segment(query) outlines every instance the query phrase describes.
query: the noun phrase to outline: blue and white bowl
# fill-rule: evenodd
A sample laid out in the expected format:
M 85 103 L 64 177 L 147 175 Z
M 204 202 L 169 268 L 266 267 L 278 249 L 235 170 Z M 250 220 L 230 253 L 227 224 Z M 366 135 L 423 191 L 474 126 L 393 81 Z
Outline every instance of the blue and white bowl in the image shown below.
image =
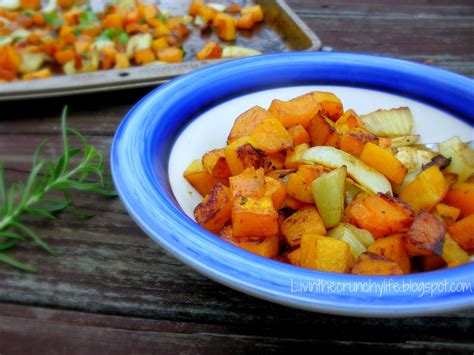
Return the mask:
M 389 317 L 432 314 L 474 307 L 474 262 L 451 269 L 409 275 L 388 277 L 377 276 L 371 277 L 313 271 L 266 259 L 237 248 L 199 227 L 192 219 L 192 211 L 201 198 L 183 178 L 182 173 L 191 161 L 200 158 L 207 150 L 225 146 L 225 140 L 235 118 L 242 112 L 255 105 L 267 107 L 274 98 L 286 100 L 313 90 L 331 91 L 341 98 L 345 107 L 362 114 L 381 108 L 409 106 L 415 118 L 414 131 L 421 134 L 423 142 L 438 142 L 457 134 L 464 140 L 472 140 L 474 136 L 474 80 L 424 65 L 375 56 L 331 53 L 286 53 L 234 60 L 206 68 L 178 78 L 154 90 L 133 107 L 121 124 L 114 139 L 111 156 L 113 178 L 121 199 L 136 222 L 151 238 L 181 261 L 218 282 L 256 297 L 297 308 L 340 315 Z

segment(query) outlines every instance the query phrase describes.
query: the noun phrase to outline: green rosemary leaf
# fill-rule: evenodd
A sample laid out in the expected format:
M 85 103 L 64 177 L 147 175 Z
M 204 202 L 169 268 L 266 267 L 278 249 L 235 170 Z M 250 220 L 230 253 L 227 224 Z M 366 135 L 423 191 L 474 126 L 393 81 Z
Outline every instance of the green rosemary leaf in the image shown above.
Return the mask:
M 43 217 L 50 219 L 56 219 L 56 217 L 51 213 L 45 209 L 44 209 L 40 207 L 28 207 L 24 209 L 25 212 L 30 214 L 34 216 Z
M 58 199 L 54 199 L 46 198 L 41 201 L 45 204 L 40 206 L 36 206 L 36 208 L 40 208 L 45 211 L 52 213 L 56 213 L 61 211 L 65 209 L 71 205 L 66 201 L 62 201 Z
M 25 189 L 20 188 L 20 195 L 24 197 L 22 198 L 21 203 L 21 205 L 26 205 L 27 201 L 31 196 L 30 195 L 32 191 L 37 178 L 38 173 L 40 172 L 43 167 L 44 163 L 45 162 L 41 162 L 35 166 L 34 167 L 29 176 L 26 184 L 24 188 Z
M 13 222 L 12 225 L 13 226 L 17 228 L 27 235 L 31 237 L 36 243 L 50 254 L 56 256 L 58 255 L 56 251 L 55 251 L 45 242 L 31 229 L 25 225 L 17 222 Z
M 13 258 L 3 253 L 0 253 L 0 261 L 4 262 L 5 263 L 28 272 L 37 272 L 36 268 L 28 264 L 27 264 L 20 262 Z
M 33 166 L 35 166 L 38 164 L 39 158 L 41 154 L 43 149 L 46 145 L 48 142 L 48 140 L 46 139 L 41 142 L 35 151 L 34 156 L 33 162 Z
M 4 242 L 1 242 L 0 245 L 0 251 L 5 251 L 14 247 L 15 245 L 16 247 L 16 242 L 14 241 L 8 241 Z
M 67 210 L 71 213 L 71 214 L 80 219 L 88 219 L 94 217 L 95 215 L 94 213 L 73 207 L 72 207 Z
M 72 189 L 80 191 L 94 191 L 96 190 L 101 186 L 97 183 L 93 183 L 81 182 L 74 180 L 68 180 L 66 181 L 61 181 L 54 185 L 54 189 Z
M 11 231 L 0 231 L 0 237 L 4 238 L 13 239 L 21 240 L 25 239 L 19 234 Z
M 63 163 L 61 173 L 65 172 L 68 166 L 69 160 L 68 152 L 69 152 L 67 129 L 66 124 L 67 126 L 67 118 L 68 108 L 69 107 L 65 106 L 62 113 L 61 120 L 62 137 L 63 145 L 63 153 L 64 151 L 63 158 L 64 156 Z

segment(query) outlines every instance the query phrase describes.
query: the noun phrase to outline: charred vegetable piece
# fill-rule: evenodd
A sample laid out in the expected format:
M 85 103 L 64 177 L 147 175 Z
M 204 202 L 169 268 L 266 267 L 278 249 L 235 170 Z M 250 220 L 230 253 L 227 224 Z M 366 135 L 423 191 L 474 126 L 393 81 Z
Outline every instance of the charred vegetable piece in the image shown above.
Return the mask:
M 285 199 L 287 194 L 285 186 L 280 180 L 267 176 L 265 178 L 265 190 L 266 190 L 265 194 L 271 197 L 275 209 L 280 209 Z
M 326 235 L 326 229 L 322 220 L 317 210 L 314 206 L 308 206 L 299 210 L 283 221 L 281 229 L 281 232 L 285 238 L 286 242 L 292 247 L 300 245 L 301 237 L 305 234 L 309 234 Z
M 397 263 L 392 260 L 382 256 L 376 254 L 370 253 L 362 253 L 358 258 L 352 270 L 352 274 L 361 275 L 383 276 L 384 275 L 388 276 L 391 275 L 402 275 L 403 271 Z
M 424 211 L 420 211 L 417 215 L 414 221 L 406 235 L 404 242 L 406 248 L 410 256 L 425 255 L 441 255 L 446 232 L 446 228 L 442 222 L 430 214 Z
M 344 151 L 357 157 L 359 157 L 363 151 L 367 143 L 371 142 L 377 144 L 378 138 L 362 127 L 355 127 L 350 129 L 346 132 L 340 137 L 340 149 Z
M 266 156 L 265 152 L 257 147 L 257 144 L 253 138 L 249 136 L 245 136 L 234 141 L 225 148 L 224 151 L 225 159 L 233 176 L 240 174 L 245 169 L 250 167 L 259 168 L 264 166 Z
M 284 150 L 286 150 L 293 147 L 293 141 L 285 128 L 278 119 L 271 115 L 270 115 L 259 123 L 252 132 L 251 136 L 255 141 L 258 147 L 267 153 L 275 153 Z
M 220 183 L 214 184 L 214 186 L 205 197 L 203 201 L 195 208 L 194 213 L 195 218 L 198 224 L 204 228 L 214 233 L 219 233 L 219 232 L 231 218 L 231 210 L 232 204 L 229 189 Z
M 377 239 L 385 236 L 408 231 L 414 219 L 413 211 L 407 204 L 400 200 L 380 193 L 376 196 L 370 196 L 362 194 L 357 197 L 348 207 L 346 211 L 348 220 L 352 223 L 361 228 L 369 231 Z
M 320 166 L 316 166 L 300 165 L 297 172 L 288 176 L 287 189 L 287 193 L 292 197 L 302 202 L 310 204 L 314 204 L 314 199 L 311 187 L 311 183 L 318 177 L 324 173 L 324 169 Z
M 208 173 L 217 178 L 227 178 L 231 176 L 231 172 L 227 163 L 224 152 L 224 149 L 216 149 L 207 153 L 203 156 L 202 161 L 204 167 Z
M 335 127 L 339 134 L 343 135 L 351 129 L 356 127 L 360 127 L 364 128 L 365 126 L 361 120 L 360 119 L 356 112 L 351 109 L 349 109 L 336 121 L 335 126 Z
M 438 204 L 433 212 L 433 215 L 443 221 L 446 226 L 449 226 L 456 222 L 456 221 L 460 214 L 460 209 L 441 203 L 439 204 Z
M 467 179 L 474 174 L 474 150 L 470 148 L 467 144 L 461 141 L 459 137 L 456 136 L 451 138 L 446 141 L 439 144 L 439 152 L 444 156 L 451 159 L 451 163 L 449 165 L 446 169 L 448 172 L 457 174 L 459 177 L 459 182 L 463 182 Z
M 435 155 L 437 156 L 433 157 L 429 163 L 425 164 L 422 166 L 422 170 L 425 170 L 431 167 L 432 166 L 436 166 L 441 170 L 442 170 L 448 167 L 451 161 L 451 158 L 447 158 L 441 155 Z

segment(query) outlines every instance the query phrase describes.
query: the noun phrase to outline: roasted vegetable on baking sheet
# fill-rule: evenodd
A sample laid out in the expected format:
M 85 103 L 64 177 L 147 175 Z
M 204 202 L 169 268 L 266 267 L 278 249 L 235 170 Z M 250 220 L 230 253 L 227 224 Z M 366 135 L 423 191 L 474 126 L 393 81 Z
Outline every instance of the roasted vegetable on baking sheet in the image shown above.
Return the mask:
M 311 92 L 286 101 L 274 99 L 267 110 L 257 105 L 237 117 L 227 138 L 227 147 L 208 151 L 185 170 L 184 177 L 205 197 L 195 210 L 195 219 L 203 227 L 236 246 L 258 255 L 319 271 L 349 273 L 357 275 L 399 275 L 456 266 L 469 262 L 474 249 L 474 151 L 456 136 L 439 144 L 439 152 L 415 144 L 420 136 L 411 133 L 414 121 L 409 108 L 382 110 L 360 116 L 352 108 L 344 111 L 342 102 L 334 94 L 326 92 Z
M 238 29 L 250 30 L 265 19 L 260 5 L 251 5 L 241 8 L 193 0 L 189 8 L 189 15 L 175 15 L 159 8 L 156 4 L 134 0 L 114 0 L 106 5 L 102 11 L 97 11 L 90 5 L 98 5 L 84 0 L 50 1 L 43 8 L 40 0 L 16 1 L 18 0 L 0 1 L 0 82 L 46 78 L 56 74 L 69 74 L 84 73 L 110 69 L 123 69 L 132 66 L 155 64 L 178 63 L 184 60 L 186 39 L 192 31 L 215 32 L 221 43 L 210 41 L 195 55 L 197 60 L 204 60 L 257 55 L 262 53 L 253 49 L 229 45 L 238 37 Z

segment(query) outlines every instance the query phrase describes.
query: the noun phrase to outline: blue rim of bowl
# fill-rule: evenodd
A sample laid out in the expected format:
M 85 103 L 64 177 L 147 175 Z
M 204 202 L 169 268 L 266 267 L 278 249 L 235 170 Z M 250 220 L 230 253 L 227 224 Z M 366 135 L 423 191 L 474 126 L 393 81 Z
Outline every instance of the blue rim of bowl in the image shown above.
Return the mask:
M 313 271 L 263 258 L 235 247 L 201 228 L 182 212 L 171 191 L 167 173 L 169 153 L 177 135 L 197 113 L 224 99 L 271 86 L 319 84 L 331 84 L 366 87 L 395 92 L 424 101 L 453 112 L 472 127 L 474 119 L 474 81 L 456 74 L 424 65 L 378 56 L 343 53 L 303 53 L 295 52 L 238 59 L 201 69 L 180 77 L 150 92 L 131 109 L 120 125 L 114 138 L 111 154 L 111 167 L 115 186 L 125 206 L 138 225 L 157 243 L 184 263 L 214 280 L 235 289 L 262 299 L 301 309 L 341 315 L 374 317 L 395 317 L 433 314 L 474 307 L 474 262 L 451 269 L 392 277 L 369 277 Z M 459 292 L 449 292 L 440 288 L 445 283 L 464 283 L 465 289 Z M 303 292 L 302 284 L 313 289 Z

